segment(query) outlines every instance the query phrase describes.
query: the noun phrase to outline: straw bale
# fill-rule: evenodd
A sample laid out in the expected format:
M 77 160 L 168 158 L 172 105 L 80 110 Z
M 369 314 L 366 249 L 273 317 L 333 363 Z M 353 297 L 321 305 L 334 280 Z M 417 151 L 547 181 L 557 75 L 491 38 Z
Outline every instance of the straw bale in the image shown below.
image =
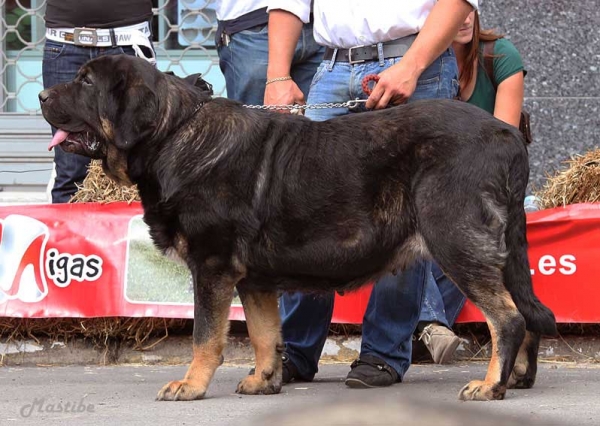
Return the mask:
M 122 186 L 116 183 L 111 179 L 106 176 L 102 168 L 100 160 L 92 160 L 89 167 L 88 173 L 82 185 L 78 186 L 78 190 L 75 195 L 71 198 L 70 202 L 74 203 L 81 202 L 96 202 L 107 203 L 121 201 L 125 201 L 129 203 L 140 200 L 137 188 L 137 186 Z
M 600 148 L 581 155 L 577 155 L 566 161 L 568 168 L 564 170 L 559 170 L 552 176 L 548 176 L 546 183 L 539 192 L 534 190 L 534 194 L 541 199 L 543 208 L 563 207 L 567 205 L 579 203 L 589 203 L 600 202 Z

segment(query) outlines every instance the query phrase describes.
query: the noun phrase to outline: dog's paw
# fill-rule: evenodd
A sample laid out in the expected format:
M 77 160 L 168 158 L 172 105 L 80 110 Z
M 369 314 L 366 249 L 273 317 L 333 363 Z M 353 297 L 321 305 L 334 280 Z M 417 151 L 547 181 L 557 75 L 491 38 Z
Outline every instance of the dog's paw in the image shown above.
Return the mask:
M 506 392 L 506 387 L 495 384 L 491 384 L 484 381 L 474 380 L 463 387 L 459 393 L 459 400 L 466 401 L 478 401 L 503 400 Z
M 158 393 L 156 400 L 163 401 L 189 401 L 203 398 L 206 392 L 206 389 L 200 387 L 186 380 L 180 381 L 173 381 L 165 385 Z
M 526 367 L 518 365 L 515 366 L 509 378 L 508 382 L 507 387 L 513 389 L 529 389 L 533 387 L 535 382 L 535 375 L 533 375 L 526 370 Z
M 276 394 L 281 391 L 281 381 L 269 380 L 265 380 L 258 376 L 250 375 L 240 381 L 237 387 L 236 392 L 237 393 L 249 395 L 261 395 Z

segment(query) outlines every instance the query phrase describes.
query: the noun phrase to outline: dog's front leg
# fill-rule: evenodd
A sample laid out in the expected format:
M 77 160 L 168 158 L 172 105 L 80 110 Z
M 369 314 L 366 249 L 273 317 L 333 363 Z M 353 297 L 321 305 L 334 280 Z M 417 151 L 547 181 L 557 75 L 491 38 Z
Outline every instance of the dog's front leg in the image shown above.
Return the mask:
M 243 394 L 275 394 L 280 392 L 282 377 L 282 362 L 283 342 L 277 302 L 277 294 L 273 292 L 260 292 L 248 291 L 240 285 L 238 289 L 243 305 L 249 334 L 255 353 L 255 373 L 244 378 L 238 385 L 236 392 Z
M 241 275 L 228 269 L 208 267 L 206 264 L 202 271 L 194 275 L 194 319 L 193 342 L 193 360 L 183 380 L 173 381 L 164 386 L 158 394 L 157 400 L 167 400 L 171 401 L 192 400 L 203 398 L 215 371 L 222 361 L 222 352 L 226 343 L 229 326 L 228 316 L 233 296 L 234 288 Z

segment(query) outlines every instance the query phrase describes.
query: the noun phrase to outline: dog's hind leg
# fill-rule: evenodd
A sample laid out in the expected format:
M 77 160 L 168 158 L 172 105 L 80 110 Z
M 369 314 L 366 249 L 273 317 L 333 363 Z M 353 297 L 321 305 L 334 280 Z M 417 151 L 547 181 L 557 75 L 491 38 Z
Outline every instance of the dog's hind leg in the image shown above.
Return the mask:
M 246 377 L 238 384 L 236 392 L 243 394 L 275 394 L 280 392 L 282 384 L 282 360 L 281 356 L 284 349 L 277 300 L 277 294 L 273 292 L 250 291 L 241 284 L 238 289 L 243 305 L 249 334 L 255 353 L 255 373 Z
M 497 400 L 504 399 L 510 376 L 514 366 L 518 351 L 525 337 L 525 323 L 524 319 L 517 309 L 510 295 L 499 282 L 482 281 L 475 283 L 464 281 L 464 277 L 455 281 L 459 286 L 482 312 L 490 329 L 492 348 L 491 358 L 484 381 L 475 380 L 466 385 L 459 393 L 459 400 Z
M 233 297 L 233 289 L 244 273 L 228 266 L 222 266 L 217 259 L 209 259 L 195 274 L 192 270 L 194 281 L 194 318 L 193 341 L 193 359 L 183 380 L 173 381 L 165 385 L 158 393 L 157 400 L 165 400 L 174 401 L 202 399 L 205 394 L 216 369 L 222 362 L 222 352 L 225 346 L 229 327 L 228 315 Z
M 444 272 L 483 313 L 490 330 L 492 341 L 492 354 L 487 373 L 483 381 L 476 380 L 469 383 L 459 392 L 459 400 L 503 400 L 519 348 L 525 336 L 525 321 L 503 283 L 503 271 L 505 254 L 499 233 L 484 226 L 477 228 L 476 224 L 455 224 L 450 227 L 442 221 L 423 218 L 422 223 L 422 232 L 430 252 Z M 452 235 L 448 236 L 447 229 L 453 229 Z
M 517 307 L 525 318 L 527 334 L 519 350 L 518 356 L 508 384 L 509 388 L 530 388 L 534 385 L 537 371 L 537 359 L 541 334 L 556 335 L 556 323 L 553 313 L 545 306 L 539 300 L 534 294 L 533 289 L 527 250 L 526 229 L 526 221 L 521 200 L 523 193 L 520 197 L 515 197 L 509 210 L 508 221 L 509 225 L 506 230 L 505 235 L 507 250 L 506 265 L 503 272 L 505 285 L 510 292 Z
M 540 333 L 526 331 L 526 335 L 520 348 L 518 353 L 514 367 L 508 382 L 508 388 L 512 388 L 527 389 L 533 387 L 536 378 L 537 368 L 537 360 L 540 341 Z

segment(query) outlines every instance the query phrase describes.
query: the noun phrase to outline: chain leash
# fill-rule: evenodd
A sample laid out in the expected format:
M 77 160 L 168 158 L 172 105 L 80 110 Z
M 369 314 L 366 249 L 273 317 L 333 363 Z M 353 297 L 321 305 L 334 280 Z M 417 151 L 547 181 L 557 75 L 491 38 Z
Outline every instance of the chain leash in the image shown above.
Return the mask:
M 292 105 L 244 105 L 242 106 L 250 109 L 271 110 L 288 110 L 293 114 L 298 114 L 302 111 L 309 109 L 345 108 L 352 109 L 358 108 L 359 104 L 367 102 L 367 100 L 356 99 L 340 103 L 325 103 L 300 105 L 296 104 Z M 369 86 L 369 82 L 372 81 L 376 84 L 379 80 L 379 75 L 372 74 L 365 77 L 362 82 L 363 91 L 368 95 L 370 95 L 372 91 L 372 87 Z M 270 80 L 266 83 L 268 84 L 275 81 L 292 79 L 287 76 L 276 79 Z
M 244 105 L 242 106 L 250 109 L 271 110 L 281 110 L 298 111 L 310 109 L 342 108 L 346 108 L 353 109 L 357 108 L 361 103 L 365 103 L 367 100 L 363 100 L 355 99 L 357 100 L 352 100 L 341 103 L 324 103 L 314 104 L 296 105 L 298 104 L 290 105 Z

